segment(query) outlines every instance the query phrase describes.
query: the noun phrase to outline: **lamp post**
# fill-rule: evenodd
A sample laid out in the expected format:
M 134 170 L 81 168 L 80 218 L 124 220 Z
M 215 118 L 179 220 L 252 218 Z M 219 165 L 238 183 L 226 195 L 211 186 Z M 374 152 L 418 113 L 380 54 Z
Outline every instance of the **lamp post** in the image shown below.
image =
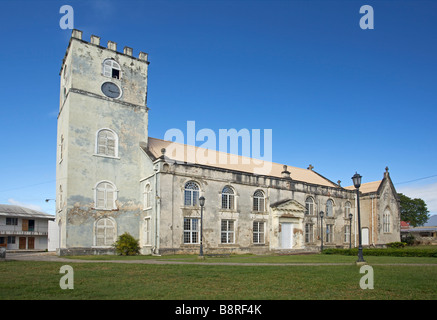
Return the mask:
M 355 186 L 357 195 L 357 211 L 358 225 L 359 241 L 358 254 L 358 258 L 357 263 L 365 263 L 365 261 L 363 257 L 363 253 L 361 232 L 360 213 L 359 192 L 359 188 L 361 184 L 361 180 L 362 176 L 357 173 L 352 177 L 352 178 L 354 186 Z
M 352 213 L 349 213 L 350 227 L 350 233 L 349 231 L 350 240 L 349 249 L 351 249 L 351 244 L 352 234 L 352 230 L 351 226 L 352 222 L 352 215 L 353 217 Z
M 318 214 L 320 214 L 321 222 L 321 232 L 320 230 L 321 238 L 321 253 L 323 250 L 323 222 L 324 212 L 322 211 Z
M 200 238 L 200 251 L 199 255 L 201 259 L 202 258 L 204 257 L 203 252 L 203 208 L 205 203 L 205 199 L 202 195 L 199 199 L 199 201 L 201 209 L 201 221 Z

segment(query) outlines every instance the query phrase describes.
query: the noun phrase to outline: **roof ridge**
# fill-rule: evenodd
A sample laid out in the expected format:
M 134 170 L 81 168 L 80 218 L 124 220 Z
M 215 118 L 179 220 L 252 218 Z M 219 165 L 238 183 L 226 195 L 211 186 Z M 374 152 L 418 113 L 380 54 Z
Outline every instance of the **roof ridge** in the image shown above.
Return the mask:
M 212 166 L 219 168 L 232 169 L 239 171 L 250 172 L 257 174 L 254 170 L 251 171 L 246 168 L 250 165 L 255 165 L 260 168 L 264 165 L 270 166 L 269 174 L 264 174 L 270 176 L 281 177 L 281 173 L 285 165 L 277 162 L 269 161 L 226 152 L 218 150 L 205 148 L 200 146 L 190 145 L 183 143 L 184 144 L 174 141 L 170 141 L 157 138 L 149 137 L 148 149 L 157 159 L 162 155 L 162 149 L 167 147 L 161 144 L 175 144 L 184 148 L 189 147 L 195 148 L 196 150 L 212 151 L 216 160 L 220 159 L 220 155 L 228 157 L 237 157 L 236 163 L 220 163 L 220 161 L 214 163 L 204 162 L 199 162 L 197 158 L 192 159 L 194 164 L 200 164 Z M 286 165 L 291 171 L 293 180 L 316 184 L 333 187 L 338 187 L 338 185 L 334 183 L 314 170 L 311 170 L 293 166 Z M 190 163 L 188 156 L 192 156 L 184 153 L 184 162 Z M 151 142 L 155 142 L 162 145 L 151 146 Z M 177 161 L 182 161 L 181 159 L 177 159 L 168 158 Z M 302 176 L 306 176 L 307 179 L 302 180 Z M 240 166 L 237 170 L 234 166 Z M 311 179 L 307 178 L 311 175 Z M 156 150 L 158 148 L 161 150 Z

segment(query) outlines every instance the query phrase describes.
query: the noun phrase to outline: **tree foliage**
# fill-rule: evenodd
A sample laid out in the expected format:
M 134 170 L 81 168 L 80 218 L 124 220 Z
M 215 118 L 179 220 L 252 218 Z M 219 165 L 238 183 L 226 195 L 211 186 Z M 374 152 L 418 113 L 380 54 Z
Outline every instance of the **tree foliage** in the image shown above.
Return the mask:
M 138 255 L 140 250 L 139 243 L 139 241 L 133 237 L 133 236 L 126 232 L 125 233 L 119 236 L 117 241 L 114 244 L 115 249 L 118 255 Z
M 400 199 L 400 203 L 401 219 L 403 221 L 409 222 L 411 226 L 415 227 L 423 225 L 427 222 L 430 216 L 425 201 L 419 198 L 412 199 L 405 195 L 400 192 L 398 195 Z

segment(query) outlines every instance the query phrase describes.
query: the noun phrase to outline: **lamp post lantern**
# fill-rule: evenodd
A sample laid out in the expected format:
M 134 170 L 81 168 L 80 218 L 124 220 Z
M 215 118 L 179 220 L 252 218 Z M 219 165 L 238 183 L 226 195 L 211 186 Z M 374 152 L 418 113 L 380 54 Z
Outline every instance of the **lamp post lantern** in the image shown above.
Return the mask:
M 356 189 L 357 199 L 357 213 L 358 227 L 359 241 L 358 254 L 358 258 L 357 263 L 365 263 L 365 261 L 363 257 L 362 238 L 361 233 L 360 210 L 359 193 L 359 188 L 361 184 L 361 180 L 362 176 L 357 173 L 352 177 L 353 183 Z
M 199 199 L 199 203 L 201 208 L 201 219 L 200 236 L 200 251 L 199 255 L 202 259 L 204 257 L 203 252 L 203 208 L 205 203 L 205 199 L 202 195 Z
M 323 250 L 323 222 L 324 212 L 322 211 L 320 211 L 319 216 L 320 214 L 321 224 L 321 228 L 320 232 L 321 236 L 321 253 Z
M 352 231 L 352 226 L 351 228 L 352 222 L 352 215 L 353 217 L 352 213 L 349 213 L 350 226 L 349 235 L 350 238 L 349 249 L 351 249 Z

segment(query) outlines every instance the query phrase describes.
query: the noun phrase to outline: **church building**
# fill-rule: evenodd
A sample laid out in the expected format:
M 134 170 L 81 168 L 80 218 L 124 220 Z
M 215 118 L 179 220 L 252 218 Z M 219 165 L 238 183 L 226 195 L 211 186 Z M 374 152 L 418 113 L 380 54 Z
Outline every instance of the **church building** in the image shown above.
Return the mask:
M 117 43 L 110 41 L 103 47 L 98 36 L 92 36 L 89 42 L 83 40 L 81 31 L 74 29 L 60 70 L 60 104 L 57 133 L 56 202 L 56 221 L 59 228 L 59 255 L 113 253 L 112 244 L 126 231 L 139 240 L 142 254 L 198 253 L 201 242 L 205 254 L 226 253 L 255 253 L 319 251 L 323 240 L 323 247 L 358 247 L 357 197 L 354 187 L 343 187 L 316 172 L 311 165 L 305 169 L 233 155 L 155 138 L 148 136 L 148 109 L 147 105 L 148 55 L 142 51 L 134 58 L 132 48 L 125 47 L 122 52 L 117 51 Z M 379 181 L 361 184 L 360 205 L 362 240 L 364 246 L 382 246 L 387 243 L 400 240 L 400 210 L 398 197 L 387 168 Z M 261 166 L 269 170 L 261 173 L 256 169 Z M 199 197 L 204 197 L 205 203 L 200 207 Z M 208 156 L 193 158 L 192 154 Z

